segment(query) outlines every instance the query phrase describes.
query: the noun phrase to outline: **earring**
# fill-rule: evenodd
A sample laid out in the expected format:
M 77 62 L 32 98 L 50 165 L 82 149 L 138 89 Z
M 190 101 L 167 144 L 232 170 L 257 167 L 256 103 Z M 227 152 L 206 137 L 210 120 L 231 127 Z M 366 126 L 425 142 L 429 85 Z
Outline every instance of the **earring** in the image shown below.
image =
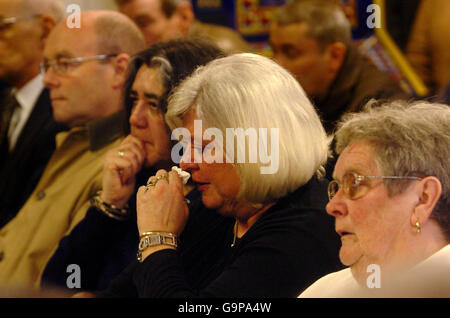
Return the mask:
M 421 228 L 419 223 L 418 220 L 415 224 L 416 228 L 416 231 L 418 234 L 421 233 Z

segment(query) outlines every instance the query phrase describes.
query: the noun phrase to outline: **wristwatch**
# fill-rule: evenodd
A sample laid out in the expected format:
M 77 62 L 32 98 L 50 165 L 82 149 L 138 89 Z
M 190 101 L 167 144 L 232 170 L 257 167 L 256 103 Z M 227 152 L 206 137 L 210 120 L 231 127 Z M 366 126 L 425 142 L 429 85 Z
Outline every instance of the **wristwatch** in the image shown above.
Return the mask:
M 137 256 L 137 260 L 142 263 L 142 252 L 148 247 L 158 245 L 167 245 L 177 247 L 178 245 L 177 236 L 171 233 L 165 232 L 144 232 L 141 236 L 138 248 Z

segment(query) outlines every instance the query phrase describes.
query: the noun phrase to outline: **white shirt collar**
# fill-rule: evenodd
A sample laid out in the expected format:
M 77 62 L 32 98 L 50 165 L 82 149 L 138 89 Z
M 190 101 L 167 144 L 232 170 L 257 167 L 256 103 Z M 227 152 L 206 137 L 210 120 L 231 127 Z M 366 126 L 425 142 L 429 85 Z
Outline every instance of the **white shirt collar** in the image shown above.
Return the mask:
M 15 96 L 17 100 L 20 105 L 20 110 L 18 110 L 18 116 L 20 116 L 16 127 L 11 134 L 9 147 L 11 151 L 13 149 L 35 105 L 40 95 L 44 88 L 43 79 L 43 74 L 38 74 L 38 75 L 26 84 L 26 85 L 19 89 L 13 89 L 12 92 Z
M 43 79 L 42 73 L 38 75 L 26 84 L 26 85 L 19 89 L 14 89 L 13 92 L 15 95 L 17 100 L 21 106 L 23 112 L 29 110 L 30 114 L 38 98 L 44 88 Z

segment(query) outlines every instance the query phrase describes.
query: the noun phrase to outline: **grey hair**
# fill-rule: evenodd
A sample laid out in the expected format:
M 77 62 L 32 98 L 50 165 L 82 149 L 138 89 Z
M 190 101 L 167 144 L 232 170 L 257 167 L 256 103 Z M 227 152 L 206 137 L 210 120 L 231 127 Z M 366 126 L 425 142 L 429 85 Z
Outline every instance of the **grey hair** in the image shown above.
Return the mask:
M 351 46 L 351 26 L 343 11 L 338 5 L 327 0 L 297 0 L 280 7 L 275 16 L 276 23 L 282 26 L 297 23 L 306 23 L 307 27 L 307 35 L 317 41 L 322 47 L 336 42 L 340 42 L 347 46 Z
M 150 67 L 155 66 L 159 66 L 159 73 L 161 77 L 162 82 L 166 85 L 163 86 L 167 87 L 168 85 L 168 81 L 170 81 L 173 68 L 170 62 L 164 57 L 158 56 L 156 56 L 152 58 L 150 63 Z
M 25 0 L 23 4 L 24 12 L 28 12 L 33 15 L 48 14 L 54 17 L 57 23 L 64 19 L 65 14 L 64 9 L 64 5 L 62 0 Z
M 450 226 L 449 205 L 450 183 L 450 109 L 448 105 L 419 101 L 415 102 L 397 101 L 389 102 L 380 106 L 371 100 L 365 107 L 363 112 L 345 115 L 339 124 L 336 134 L 336 152 L 340 153 L 353 142 L 362 141 L 374 147 L 377 164 L 381 173 L 396 176 L 408 176 L 415 175 L 421 177 L 434 176 L 442 183 L 442 194 L 431 216 L 436 220 L 447 234 L 447 239 L 450 240 Z M 408 185 L 408 181 L 398 181 L 386 179 L 385 184 L 390 196 L 402 193 Z
M 166 120 L 170 128 L 181 127 L 181 117 L 190 110 L 194 109 L 204 128 L 214 127 L 219 129 L 225 137 L 226 128 L 241 128 L 245 130 L 249 128 L 279 128 L 279 168 L 276 174 L 261 174 L 260 169 L 264 164 L 259 160 L 255 163 L 234 163 L 240 176 L 240 197 L 253 204 L 267 203 L 283 197 L 309 181 L 315 173 L 322 170 L 327 158 L 329 142 L 316 110 L 308 99 L 304 91 L 292 75 L 273 61 L 263 56 L 247 53 L 242 53 L 214 60 L 205 66 L 199 68 L 174 91 L 169 100 Z M 237 156 L 246 154 L 248 147 L 237 148 Z M 224 153 L 229 154 L 230 149 L 226 148 Z

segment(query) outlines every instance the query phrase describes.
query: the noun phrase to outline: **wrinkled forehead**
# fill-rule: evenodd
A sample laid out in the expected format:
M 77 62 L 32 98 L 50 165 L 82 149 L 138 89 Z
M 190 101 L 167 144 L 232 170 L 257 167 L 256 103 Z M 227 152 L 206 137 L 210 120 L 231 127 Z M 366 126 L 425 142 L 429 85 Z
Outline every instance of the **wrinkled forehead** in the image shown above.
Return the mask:
M 339 156 L 335 166 L 333 174 L 333 178 L 340 180 L 346 173 L 353 172 L 357 173 L 357 174 L 369 176 L 370 175 L 379 175 L 379 171 L 378 166 L 376 160 L 376 156 L 375 149 L 370 144 L 358 141 L 352 143 L 343 150 Z
M 44 52 L 45 58 L 50 59 L 56 58 L 62 55 L 69 57 L 76 57 L 94 55 L 98 53 L 98 42 L 96 33 L 94 29 L 91 25 L 86 24 L 79 28 L 70 28 L 64 23 L 60 23 L 52 30 L 46 41 Z

